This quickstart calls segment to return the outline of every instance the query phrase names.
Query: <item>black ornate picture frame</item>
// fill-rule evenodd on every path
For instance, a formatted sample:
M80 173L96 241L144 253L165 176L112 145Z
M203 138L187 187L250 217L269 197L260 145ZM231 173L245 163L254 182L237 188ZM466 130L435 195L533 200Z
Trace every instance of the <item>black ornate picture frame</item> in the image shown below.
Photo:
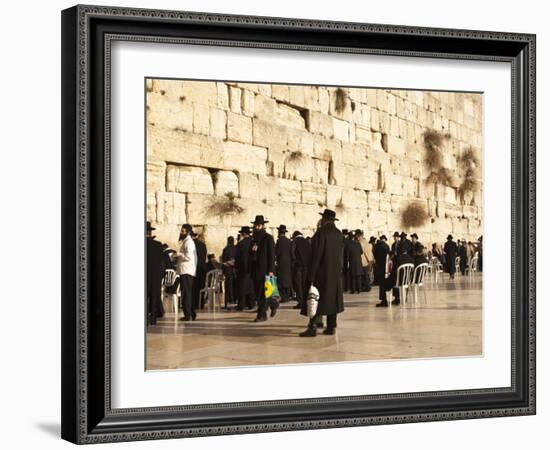
M535 414L535 35L525 34L242 16L91 6L77 6L62 11L62 437L74 443L91 443L355 426ZM110 45L115 40L282 49L509 62L512 74L512 143L512 240L512 293L511 386L484 389L340 397L129 409L111 408L110 297L110 84Z

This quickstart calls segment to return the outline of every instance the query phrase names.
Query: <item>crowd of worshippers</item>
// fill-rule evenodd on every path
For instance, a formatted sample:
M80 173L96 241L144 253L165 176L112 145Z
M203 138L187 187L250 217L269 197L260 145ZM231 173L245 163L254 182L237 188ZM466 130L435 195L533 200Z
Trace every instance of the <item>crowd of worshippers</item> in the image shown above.
M161 280L166 269L173 269L178 275L177 283L170 287L175 293L179 286L183 314L182 321L194 321L202 307L199 292L204 286L207 272L219 268L223 274L225 309L233 308L237 311L256 310L255 322L263 322L276 315L280 303L295 301L294 309L308 317L307 298L311 286L315 286L319 293L317 312L309 321L307 328L300 336L315 336L318 328L324 328L323 315L327 323L324 334L334 334L337 323L336 316L344 310L343 293L357 294L370 291L373 285L379 286L379 306L388 306L386 293L393 289L393 304L399 304L399 290L395 288L397 267L406 263L420 264L436 257L453 279L455 272L455 257L460 256L460 267L463 275L468 261L475 251L481 256L481 237L475 245L464 241L455 242L450 234L444 246L434 243L429 251L420 242L417 235L395 232L390 248L385 235L366 239L362 230L339 230L336 226L337 217L334 211L327 209L321 214L315 233L310 238L297 229L290 234L284 223L278 227L276 240L266 229L267 220L261 215L256 216L251 226L242 226L236 239L230 235L220 258L208 253L206 246L188 223L181 226L177 249L172 249L156 240L153 234L154 228L147 221L147 277L148 323L153 324L164 314L161 296ZM276 276L279 296L266 298L265 289L266 276Z

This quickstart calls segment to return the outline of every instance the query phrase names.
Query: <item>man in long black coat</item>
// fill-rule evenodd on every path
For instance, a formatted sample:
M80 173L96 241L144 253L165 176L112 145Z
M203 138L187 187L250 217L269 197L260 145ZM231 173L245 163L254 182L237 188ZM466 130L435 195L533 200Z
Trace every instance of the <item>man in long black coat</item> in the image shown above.
M350 283L350 293L352 294L356 293L359 294L361 289L361 279L363 274L363 270L361 256L363 252L360 244L355 235L347 240L347 249L345 247L345 252L347 251L347 256L349 263L348 271Z
M275 269L275 246L273 237L264 229L267 222L262 215L257 215L253 223L254 228L251 246L250 247L250 272L254 288L254 292L258 305L257 315L254 322L262 322L267 320L267 312L268 306L271 310L271 317L275 316L279 303L272 297L266 299L265 294L265 282L266 276L273 276Z
M343 287L343 291L346 292L350 290L351 286L350 271L349 272L350 264L350 253L349 249L351 244L351 237L350 233L347 229L343 229L342 232L343 236L342 267Z
M161 282L164 271L164 250L162 244L152 236L152 231L156 229L150 225L152 224L148 220L147 225L147 244L146 249L147 271L147 324L155 325L158 318L164 315L161 297Z
M235 260L235 265L237 281L237 292L238 303L237 310L241 311L246 307L251 310L256 306L256 302L254 296L252 281L250 273L250 266L249 262L250 254L250 248L252 240L250 236L251 234L251 229L247 226L243 226L239 232L240 239L236 247Z
M375 265L374 269L375 273L375 277L378 281L379 291L379 300L382 302L376 305L378 306L387 306L384 283L385 285L386 264L387 258L390 253L390 249L387 243L387 239L385 235L381 235L377 241L374 246L374 251Z
M465 240L461 240L458 249L458 255L460 259L460 270L462 275L464 276L466 271L466 268L468 264L468 256L467 245Z
M193 240L195 244L197 256L197 262L196 275L193 280L192 292L193 306L193 310L199 309L199 294L200 290L204 288L205 283L206 279L206 271L207 257L207 248L204 242L199 238L197 233L193 233ZM201 310L204 305L200 305Z
M400 266L406 264L413 264L414 266L415 261L414 257L410 253L410 246L403 240L396 245L396 254L392 260L392 266L389 277L385 281L385 292L393 288L393 294L395 298L392 302L393 305L400 305L400 292L398 286L397 271ZM376 306L388 306L387 300L385 297L383 303Z
M454 280L454 275L456 271L455 260L458 251L457 244L453 240L453 236L448 234L447 241L444 246L445 260L447 272L450 274L450 278Z
M341 257L343 250L343 235L335 226L336 215L334 211L325 208L324 213L320 213L322 217L320 225L311 241L312 255L308 276L309 284L315 286L319 292L318 305L316 315L309 320L308 328L299 335L306 338L316 336L318 317L327 315L327 326L323 333L327 335L334 335L337 324L337 314L344 312L344 305L341 272Z
M307 285L308 281L308 270L311 258L311 250L309 242L305 239L300 231L294 231L292 238L292 254L293 258L292 263L293 285L296 295L297 302L296 309L307 311L307 305L306 303L309 286ZM306 311L303 315L307 315Z
M236 298L235 285L235 265L236 247L234 243L234 237L230 235L227 239L227 243L222 252L221 262L222 264L222 269L224 277L225 304L225 308L228 309L230 303L235 303Z
M277 281L281 302L289 302L292 292L292 277L291 273L292 265L292 244L290 239L285 236L287 229L285 225L280 225L278 228L278 238L275 246L276 264Z

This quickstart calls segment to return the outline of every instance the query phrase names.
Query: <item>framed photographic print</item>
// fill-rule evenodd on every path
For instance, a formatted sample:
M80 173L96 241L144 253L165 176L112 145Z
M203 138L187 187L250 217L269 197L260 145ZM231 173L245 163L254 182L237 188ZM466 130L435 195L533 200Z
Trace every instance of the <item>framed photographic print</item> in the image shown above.
M62 12L62 174L63 178L62 437L76 444L535 414L535 35L89 6L76 6Z

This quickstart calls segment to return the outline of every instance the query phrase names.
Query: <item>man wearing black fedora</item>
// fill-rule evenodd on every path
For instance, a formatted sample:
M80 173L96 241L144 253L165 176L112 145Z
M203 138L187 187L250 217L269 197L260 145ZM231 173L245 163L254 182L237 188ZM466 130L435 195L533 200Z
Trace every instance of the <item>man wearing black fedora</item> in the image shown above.
M196 307L192 298L193 284L197 271L197 252L194 240L192 239L193 231L191 224L183 224L180 230L179 242L180 248L176 254L177 272L179 276L180 284L181 300L183 307L183 316L180 320L187 321L196 320Z
M164 270L164 250L161 242L157 241L151 232L155 230L150 221L147 221L147 227L146 231L147 241L146 251L147 271L147 324L155 325L158 318L163 316L164 312L161 297L161 282Z
M277 281L280 297L282 303L289 301L292 294L292 278L291 274L292 256L292 244L289 238L286 236L287 230L286 226L282 224L277 228L278 234L278 238L275 247Z
M252 223L254 228L253 233L249 256L250 258L250 272L254 288L254 293L258 304L257 315L254 322L262 322L267 320L267 312L268 306L271 310L271 317L275 316L279 303L272 297L266 300L265 291L265 282L266 276L273 276L275 269L275 246L273 236L266 231L265 224L269 222L264 219L264 215L257 215Z
M253 309L255 307L256 303L254 296L253 286L250 271L250 248L252 240L251 237L251 230L249 226L242 226L239 232L239 240L236 247L235 259L235 263L238 305L236 310L241 311L246 307L249 309Z
M318 228L311 240L312 255L308 275L308 286L314 285L318 290L319 296L317 310L315 316L311 318L305 331L300 333L300 337L316 337L318 320L322 315L327 315L327 327L322 333L328 335L334 335L337 324L337 314L344 312L344 305L341 273L342 269L343 237L342 232L335 226L336 216L334 211L327 209L321 214L321 220Z
M447 241L444 246L446 269L449 274L451 279L454 279L456 270L455 261L456 256L457 258L458 248L456 242L453 241L453 236L449 234L447 237Z
M380 303L376 305L385 307L388 306L386 295L385 281L386 277L386 264L388 257L390 254L390 249L386 242L388 238L384 235L381 235L374 246L374 257L375 261L374 270L374 277L378 284L379 288L379 297Z
M292 261L293 285L296 295L297 305L293 308L297 309L301 309L305 306L309 287L307 284L308 281L307 276L311 258L311 248L309 243L300 231L296 230L292 236Z

